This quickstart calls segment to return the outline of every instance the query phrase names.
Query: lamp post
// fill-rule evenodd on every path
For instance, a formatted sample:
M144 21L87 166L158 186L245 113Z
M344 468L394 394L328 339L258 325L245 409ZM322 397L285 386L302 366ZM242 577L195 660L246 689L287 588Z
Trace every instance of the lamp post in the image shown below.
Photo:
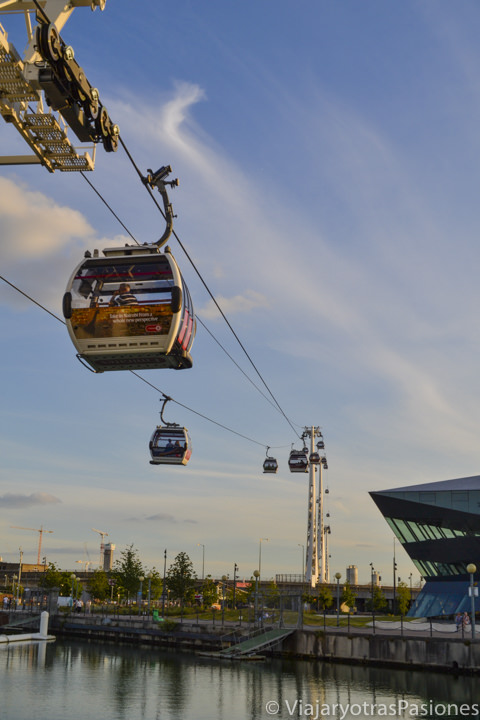
M222 579L222 627L224 626L225 612L226 589L227 577L228 576L224 575L223 574Z
M152 573L151 571L147 574L148 582L148 615L150 615L151 599L151 587Z
M339 581L341 577L341 573L337 572L335 576L337 583L337 627L339 626L339 622L340 604L340 598Z
M474 591L479 589L474 587L474 575L477 569L475 564L471 563L467 567L467 571L470 576L470 583L469 592L471 599L471 620L472 636L472 640L475 640L475 595Z
M236 576L238 569L239 569L237 564L235 562L234 564L233 585L233 608L231 609L235 610L236 608L236 580L237 574Z
M373 614L374 606L374 568L373 563L370 563L371 571L371 598L372 612Z
M164 618L165 614L165 606L166 584L166 565L167 555L167 551L165 548L164 553L164 569L163 574L162 595L162 618Z
M395 552L395 536L393 542L393 594L392 611L394 616L396 613L396 576L397 566Z
M70 577L71 579L71 606L73 610L74 595L74 591L75 583L76 579L77 579L75 574L73 572Z
M255 588L254 609L254 626L255 628L257 623L258 605L258 580L260 576L259 570L255 570L253 574L255 578Z
M138 594L138 615L140 615L142 602L143 592L143 586L144 576L139 576L140 586L140 588Z
M262 545L262 541L264 541L268 542L270 540L267 538L260 538L259 543L259 563L258 567L259 577L261 577L261 561Z
M205 574L204 576L205 566L205 545L201 543L197 543L197 546L201 546L202 548L202 583L203 585Z

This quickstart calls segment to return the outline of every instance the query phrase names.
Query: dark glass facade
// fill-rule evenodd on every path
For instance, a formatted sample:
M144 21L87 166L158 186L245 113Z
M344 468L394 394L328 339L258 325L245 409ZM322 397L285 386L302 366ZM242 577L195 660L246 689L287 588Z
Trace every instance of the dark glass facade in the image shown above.
M480 476L471 477L399 488L369 493L426 583L410 611L410 615L428 617L446 615L471 609L471 600L468 594L470 578L466 568L471 562L479 568L473 580L478 581L480 568ZM479 598L476 598L477 610L480 610Z

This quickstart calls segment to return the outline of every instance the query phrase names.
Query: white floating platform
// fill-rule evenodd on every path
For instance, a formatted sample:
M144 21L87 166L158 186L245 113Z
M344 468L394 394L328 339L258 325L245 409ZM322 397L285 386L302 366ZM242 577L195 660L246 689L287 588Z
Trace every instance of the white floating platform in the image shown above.
M49 613L45 611L41 613L40 620L40 631L36 633L29 633L14 635L6 635L4 634L0 635L0 644L15 644L25 642L51 641L57 639L53 636L48 634L48 629Z

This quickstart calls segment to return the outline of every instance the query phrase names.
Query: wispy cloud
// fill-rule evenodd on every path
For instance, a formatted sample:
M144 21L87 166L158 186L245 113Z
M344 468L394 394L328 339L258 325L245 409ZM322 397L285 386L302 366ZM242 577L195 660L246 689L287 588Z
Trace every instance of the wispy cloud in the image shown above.
M234 296L229 298L218 295L216 299L223 312L228 316L239 314L249 313L258 308L269 308L270 303L264 295L256 291L247 289L244 294ZM215 303L211 300L204 306L198 309L198 314L206 319L218 319L220 315Z
M44 505L57 504L62 502L60 499L53 495L41 492L38 492L30 494L31 495L7 493L0 497L0 506L8 508L25 508L40 505Z
M148 516L133 516L126 519L127 522L133 522L138 523L145 522L149 522L165 524L174 524L183 523L196 524L198 521L191 519L179 519L170 514L166 513L158 513Z

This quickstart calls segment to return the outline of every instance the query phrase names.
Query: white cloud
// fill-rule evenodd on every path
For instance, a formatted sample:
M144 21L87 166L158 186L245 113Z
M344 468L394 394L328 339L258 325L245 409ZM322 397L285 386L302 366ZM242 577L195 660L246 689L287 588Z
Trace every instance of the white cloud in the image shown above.
M0 178L0 214L2 230L2 262L18 261L32 262L57 252L62 252L66 244L73 239L82 242L92 237L94 231L88 221L75 209L58 205L44 193L32 190L21 184L16 184L7 178Z

